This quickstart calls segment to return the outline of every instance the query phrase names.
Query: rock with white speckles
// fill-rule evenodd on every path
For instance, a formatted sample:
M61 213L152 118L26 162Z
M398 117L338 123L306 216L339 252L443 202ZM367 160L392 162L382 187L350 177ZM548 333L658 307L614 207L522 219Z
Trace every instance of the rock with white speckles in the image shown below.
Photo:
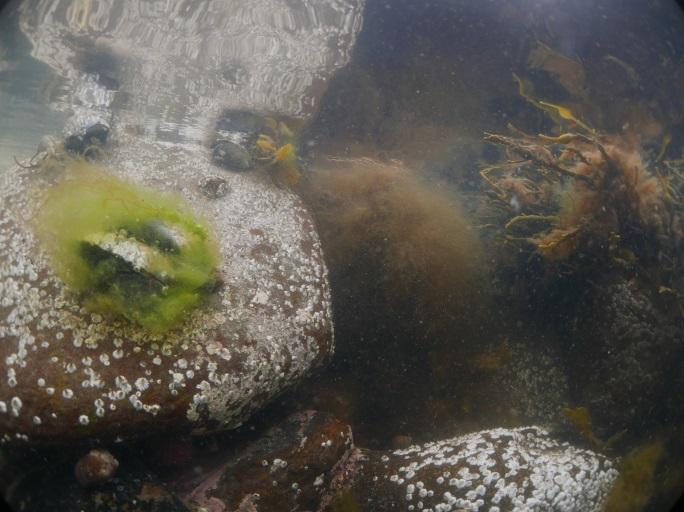
M270 178L256 174L229 174L212 165L210 149L198 146L169 148L160 143L130 138L121 130L103 165L121 180L182 196L196 215L206 219L219 244L221 261L218 272L223 285L210 303L192 312L181 326L165 334L152 334L123 320L117 321L89 313L52 272L46 254L34 238L31 223L47 189L60 180L60 171L16 169L8 173L0 197L0 428L4 440L59 442L82 437L123 438L174 429L199 433L235 427L262 405L330 356L332 349L332 331L327 274L313 221L297 196L275 186ZM220 179L222 194L205 194L207 181Z
M199 482L196 474L189 472L190 479L195 481L194 485L188 486L186 476L170 484L171 488L188 489L192 490L178 493L191 509L203 508L212 512L247 510L283 512L287 511L316 510L329 485L353 448L350 426L328 414L311 411L294 414L267 431L263 436L236 451L231 446L220 459L219 465L216 469L205 468Z
M226 451L226 455L214 459L213 466L204 468L203 476L182 477L169 484L171 489L191 489L179 493L188 507L204 507L212 511L237 511L243 503L259 511L287 511L308 510L322 512L347 509L365 512L391 511L455 512L463 510L578 512L599 512L618 473L611 460L594 452L556 441L547 431L535 426L511 429L498 428L395 451L367 450L353 446L349 427L326 413L306 412L294 415L270 430L266 435L236 451Z
M337 494L337 500L353 502L359 511L404 511L443 512L464 510L471 511L526 511L583 512L600 511L608 491L618 474L610 460L591 451L579 449L552 439L546 431L537 427L497 429L470 434L455 438L391 452L367 452L365 459L358 462L356 470L350 472L347 485Z
M498 401L508 409L509 414L513 411L525 421L553 424L557 422L562 411L570 402L568 381L561 363L561 358L556 347L533 342L526 340L513 341L508 344L510 359L497 370L492 380L495 389L490 392L504 397Z
M147 2L107 0L88 10L77 0L27 0L19 10L19 27L30 45L31 55L65 80L65 92L56 107L69 115L63 131L71 137L68 149L98 159L120 179L182 196L196 215L207 220L219 242L222 261L217 280L224 284L211 304L196 310L175 332L153 336L123 322L114 322L83 310L81 302L54 276L30 226L46 190L60 179L60 172L17 169L3 175L0 190L0 434L4 441L61 442L77 438L123 438L176 429L198 433L235 427L254 411L327 358L333 349L327 274L314 224L299 198L259 172L229 173L217 166L208 141L225 139L244 145L241 133L261 131L263 113L305 119L315 112L327 78L348 62L362 20L363 0L309 1L253 0L247 8L242 0L195 2L172 0L158 5ZM98 150L89 155L83 146L97 142ZM269 52L263 52L263 34L269 34Z

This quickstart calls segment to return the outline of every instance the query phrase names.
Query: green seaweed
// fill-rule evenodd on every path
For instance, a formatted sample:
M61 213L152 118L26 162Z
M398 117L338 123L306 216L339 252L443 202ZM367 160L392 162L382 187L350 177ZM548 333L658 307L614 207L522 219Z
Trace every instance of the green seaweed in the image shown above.
M105 171L85 162L75 161L68 165L66 177L48 191L35 220L35 229L42 244L49 254L53 270L64 283L79 295L88 310L125 318L155 333L162 333L177 325L187 313L200 305L217 286L218 250L206 226L189 212L178 197L166 195L116 179Z

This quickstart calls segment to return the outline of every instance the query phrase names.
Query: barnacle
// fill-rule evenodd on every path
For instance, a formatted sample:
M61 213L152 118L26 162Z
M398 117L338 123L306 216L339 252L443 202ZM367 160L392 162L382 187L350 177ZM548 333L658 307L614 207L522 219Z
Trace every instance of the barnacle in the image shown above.
M36 232L44 248L49 254L53 270L68 287L78 294L87 309L125 318L154 332L163 332L173 327L215 289L217 284L216 272L218 252L207 228L182 205L179 198L164 195L117 179L91 164L75 161L68 166L65 178L47 192L34 224Z

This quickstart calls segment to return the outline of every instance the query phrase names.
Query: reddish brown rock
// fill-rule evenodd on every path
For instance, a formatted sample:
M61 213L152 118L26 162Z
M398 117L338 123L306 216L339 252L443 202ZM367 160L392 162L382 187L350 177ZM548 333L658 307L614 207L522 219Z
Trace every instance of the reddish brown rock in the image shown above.
M220 246L221 262L217 273L224 284L210 304L193 312L181 326L163 335L153 335L125 321L115 321L84 310L78 300L52 272L46 254L33 235L31 223L47 189L60 179L60 171L16 169L4 175L6 184L0 192L0 429L3 439L54 442L83 437L109 439L176 429L198 433L235 427L277 393L327 359L332 350L332 332L327 274L314 224L298 197L257 174L228 174L211 165L209 150L179 148L168 150L155 143L140 141L120 134L104 165L118 178L157 190L181 195L196 215L207 220ZM225 195L205 196L206 181L221 175Z
M512 429L494 429L390 452L366 452L336 497L337 502L351 501L361 512L382 511L450 512L462 510L498 512L516 510L545 510L563 512L600 512L607 494L618 474L610 460L598 454L556 441L543 429L536 426Z
M311 218L296 194L276 186L266 172L233 173L214 165L208 140L227 140L251 150L240 129L215 124L228 111L285 116L304 120L316 110L327 79L348 61L362 20L363 1L307 2L235 1L214 0L199 3L174 0L162 4L105 2L84 11L72 0L32 0L21 5L18 24L30 47L31 58L49 67L66 85L56 107L68 116L64 129L72 154L101 159L114 175L130 182L183 196L195 214L208 220L219 241L222 261L218 274L225 285L212 305L195 312L183 327L166 336L147 336L134 328L89 314L52 273L42 250L37 246L30 225L47 187L60 176L19 169L4 173L0 199L0 430L6 440L60 442L83 437L116 438L179 429L198 433L236 427L251 413L331 355L332 337L328 284L319 241ZM267 32L271 51L254 53ZM87 151L94 138L98 140L98 151Z
M339 466L352 449L351 431L348 425L327 414L309 411L293 415L268 431L265 435L228 457L228 461L213 470L209 478L203 476L194 487L180 479L172 488L189 488L182 494L188 507L203 507L212 511L254 510L259 511L316 510Z
M613 461L599 454L557 441L546 431L538 427L487 430L440 441L391 451L365 450L352 445L349 426L327 414L308 412L292 416L255 441L237 450L217 455L226 462L203 467L202 477L180 478L169 485L190 508L202 507L212 512L281 512L352 510L363 512L393 511L454 512L461 510L478 511L545 510L561 512L599 512L617 475Z

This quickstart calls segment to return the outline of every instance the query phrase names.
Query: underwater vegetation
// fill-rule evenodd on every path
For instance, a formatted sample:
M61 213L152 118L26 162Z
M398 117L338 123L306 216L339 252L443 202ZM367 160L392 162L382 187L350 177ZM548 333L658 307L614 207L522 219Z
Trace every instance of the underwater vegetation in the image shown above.
M626 431L622 431L617 433L612 436L607 441L603 441L595 436L589 411L585 406L579 406L574 408L564 408L562 412L567 421L571 424L578 434L579 434L595 448L604 453L610 450L614 443L620 439L624 435Z
M490 230L494 244L517 249L513 253L522 254L518 264L525 259L546 270L545 275L581 276L614 274L628 278L637 275L646 276L660 293L675 298L681 303L682 291L678 269L682 268L681 248L684 237L682 218L683 178L681 161L664 160L663 156L671 139L666 132L659 146L647 149L643 142L653 140L628 128L618 133L604 133L591 127L568 107L536 98L530 81L513 74L520 97L554 122L552 135L527 133L509 123L509 134L485 133L484 141L501 148L502 160L481 169L480 174L488 190L481 213L481 227ZM539 43L529 56L528 66L543 68L559 81L575 98L573 105L587 104L586 113L601 110L592 103L585 85L586 77L579 63Z
M446 364L436 353L449 354L449 361L459 358L467 330L476 328L478 315L483 313L483 286L478 285L485 273L480 243L465 214L460 198L445 187L424 179L415 171L396 161L381 162L367 158L346 159L330 158L313 164L302 180L299 190L316 219L330 273L337 334L345 342L339 344L336 364L343 373L346 364L368 397L354 409L354 415L363 418L382 416L395 420L405 414L432 422L429 414L415 414L416 410L445 410L436 394L431 397L422 396L424 386L415 386L416 382L439 381L439 388L451 393L440 373L431 370L434 361L441 365ZM398 427L388 419L383 427L385 434ZM364 425L354 425L361 439ZM453 367L446 377L450 380L455 376Z
M179 198L164 195L117 179L96 166L82 161L74 160L67 164L65 177L48 191L35 221L35 229L41 243L49 254L53 270L72 290L81 296L85 307L93 312L122 317L156 333L161 333L177 325L186 314L208 297L218 284L215 272L219 259L218 250L207 227L189 211Z
M282 121L277 121L271 118L267 118L265 123L270 135L263 133L259 134L255 144L262 156L257 159L264 162L272 177L277 184L292 187L298 184L301 176L294 144L294 134L287 125Z
M624 457L619 466L619 475L608 495L605 506L605 512L637 512L643 510L655 490L655 482L654 477L658 463L663 452L664 444L662 439L657 439L634 449Z
M674 157L682 144L674 143L670 125L675 114L664 115L658 106L665 103L657 95L647 103L642 90L633 103L649 115L631 115L637 111L611 111L611 99L596 94L596 67L619 68L619 76L628 75L634 88L641 80L629 63L609 54L584 70L584 63L538 42L526 61L529 72L519 70L512 78L527 114L537 114L541 121L529 115L508 123L508 133L501 128L486 131L483 138L497 154L481 165L481 205L476 215L486 248L494 260L493 299L532 330L545 333L545 343L557 346L570 386L564 403L583 404L572 408L560 406L561 420L596 450L624 455L619 477L605 510L659 510L652 505L663 485L656 470L664 446L648 436L649 429L682 421L679 413L667 414L663 397L676 402L681 390L670 381L681 366L681 332L683 315L684 159ZM667 491L674 495L681 490L681 482Z
M398 162L384 163L366 158L354 159L330 159L324 167L318 166L303 190L317 218L324 238L328 241L326 250L329 263L336 268L348 268L368 259L374 259L388 288L388 298L410 297L423 299L426 306L440 305L446 309L449 304L462 303L467 300L475 280L482 273L481 250L477 237L470 227L456 196L434 184L422 180Z
M576 252L631 262L638 256L652 256L652 247L646 247L642 240L653 241L664 220L659 216L664 207L664 195L658 178L647 170L638 151L620 138L589 134L567 133L554 137L541 135L532 136L519 132L513 137L491 134L486 134L486 140L504 146L509 154L508 162L481 170L482 176L496 193L496 198L510 206L512 214L505 224L508 240L516 239L530 244L548 260L567 260Z

